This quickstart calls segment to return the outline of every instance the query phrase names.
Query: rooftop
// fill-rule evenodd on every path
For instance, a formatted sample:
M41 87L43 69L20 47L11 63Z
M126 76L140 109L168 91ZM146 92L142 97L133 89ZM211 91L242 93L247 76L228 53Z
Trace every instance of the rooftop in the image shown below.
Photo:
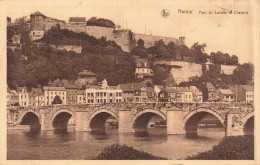
M65 87L54 87L48 86L44 86L43 89L45 91L65 91Z
M242 85L242 89L243 88L247 91L254 91L254 86L252 85Z
M78 75L82 76L87 76L85 75L92 76L96 76L96 74L88 70L84 70L78 73Z
M229 89L219 89L220 93L224 95L234 95L234 93Z
M132 91L141 90L141 88L145 86L143 83L129 83L127 84L120 84L119 83L118 88L123 90L124 91Z

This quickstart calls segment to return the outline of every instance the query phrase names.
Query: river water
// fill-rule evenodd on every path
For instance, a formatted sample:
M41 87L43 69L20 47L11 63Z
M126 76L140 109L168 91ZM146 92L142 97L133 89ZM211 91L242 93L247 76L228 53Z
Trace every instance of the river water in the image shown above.
M74 160L85 159L89 159L101 153L104 148L114 144L125 144L134 147L135 149L144 151L156 155L168 158L169 159L183 159L188 156L211 149L215 145L223 138L225 134L223 128L198 128L198 137L188 137L185 135L166 135L166 128L152 128L148 130L148 135L144 136L139 136L132 134L119 134L116 129L106 129L107 134L99 135L95 135L88 132L77 132L71 129L71 130L61 132L53 131L47 131L31 132L27 130L8 130L7 135L7 158L10 160L22 160L26 159L33 160L45 160L70 159Z

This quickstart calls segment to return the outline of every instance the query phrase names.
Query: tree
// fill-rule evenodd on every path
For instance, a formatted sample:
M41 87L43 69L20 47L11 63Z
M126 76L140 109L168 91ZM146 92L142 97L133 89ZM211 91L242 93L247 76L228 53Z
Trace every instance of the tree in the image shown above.
M54 101L53 99L52 104L62 104L62 101L58 95L57 94L54 98Z
M208 45L204 44L206 43L200 44L197 42L193 44L191 48L191 50L193 50L196 56L196 62L200 62L205 63L207 60L208 56L205 52L204 54L204 48Z

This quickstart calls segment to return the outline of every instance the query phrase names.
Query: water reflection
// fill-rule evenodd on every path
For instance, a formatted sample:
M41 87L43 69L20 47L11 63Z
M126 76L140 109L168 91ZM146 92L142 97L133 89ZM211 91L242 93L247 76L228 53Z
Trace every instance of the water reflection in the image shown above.
M20 130L8 130L7 137L7 144L8 148L7 153L8 159L82 159L88 159L101 153L104 148L114 144L125 144L134 147L135 149L144 151L152 154L157 155L171 159L177 159L184 158L189 155L204 151L209 149L220 141L224 136L224 130L218 129L210 129L198 130L198 134L194 137L188 137L185 135L167 135L166 128L153 128L144 133L139 134L129 133L119 134L117 129L107 129L105 134L95 134L88 132L77 132L73 130L40 131L32 130L28 131Z

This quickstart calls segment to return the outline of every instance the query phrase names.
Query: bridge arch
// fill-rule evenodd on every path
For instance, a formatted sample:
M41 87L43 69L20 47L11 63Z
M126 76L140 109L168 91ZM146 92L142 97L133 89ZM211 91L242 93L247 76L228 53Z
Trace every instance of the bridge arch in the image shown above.
M70 110L64 109L63 109L56 111L52 116L50 121L51 121L52 126L56 129L67 129L67 126L70 119L75 116L74 112Z
M27 110L24 112L23 113L16 123L18 125L28 125L31 123L29 122L35 123L36 123L36 122L40 124L40 119L41 119L40 115L37 111L31 110ZM38 121L35 120L37 119Z
M149 122L152 118L153 117L156 115L160 116L162 119L166 121L167 119L166 115L162 112L158 110L152 109L145 109L143 110L142 110L136 113L133 118L132 127L135 133L136 132L147 132L147 126Z
M184 118L184 129L186 133L186 134L193 133L191 134L196 134L197 132L198 125L200 121L205 115L210 114L217 118L224 128L225 126L225 121L223 117L215 110L207 107L198 107L193 110L190 111Z
M251 112L247 114L243 117L242 122L244 125L243 124L243 129L244 135L250 135L254 134L254 112Z
M110 116L111 118L111 116L118 121L118 115L114 112L112 110L106 109L101 109L94 111L89 117L89 128L90 128L92 132L99 133L105 133L105 123Z

